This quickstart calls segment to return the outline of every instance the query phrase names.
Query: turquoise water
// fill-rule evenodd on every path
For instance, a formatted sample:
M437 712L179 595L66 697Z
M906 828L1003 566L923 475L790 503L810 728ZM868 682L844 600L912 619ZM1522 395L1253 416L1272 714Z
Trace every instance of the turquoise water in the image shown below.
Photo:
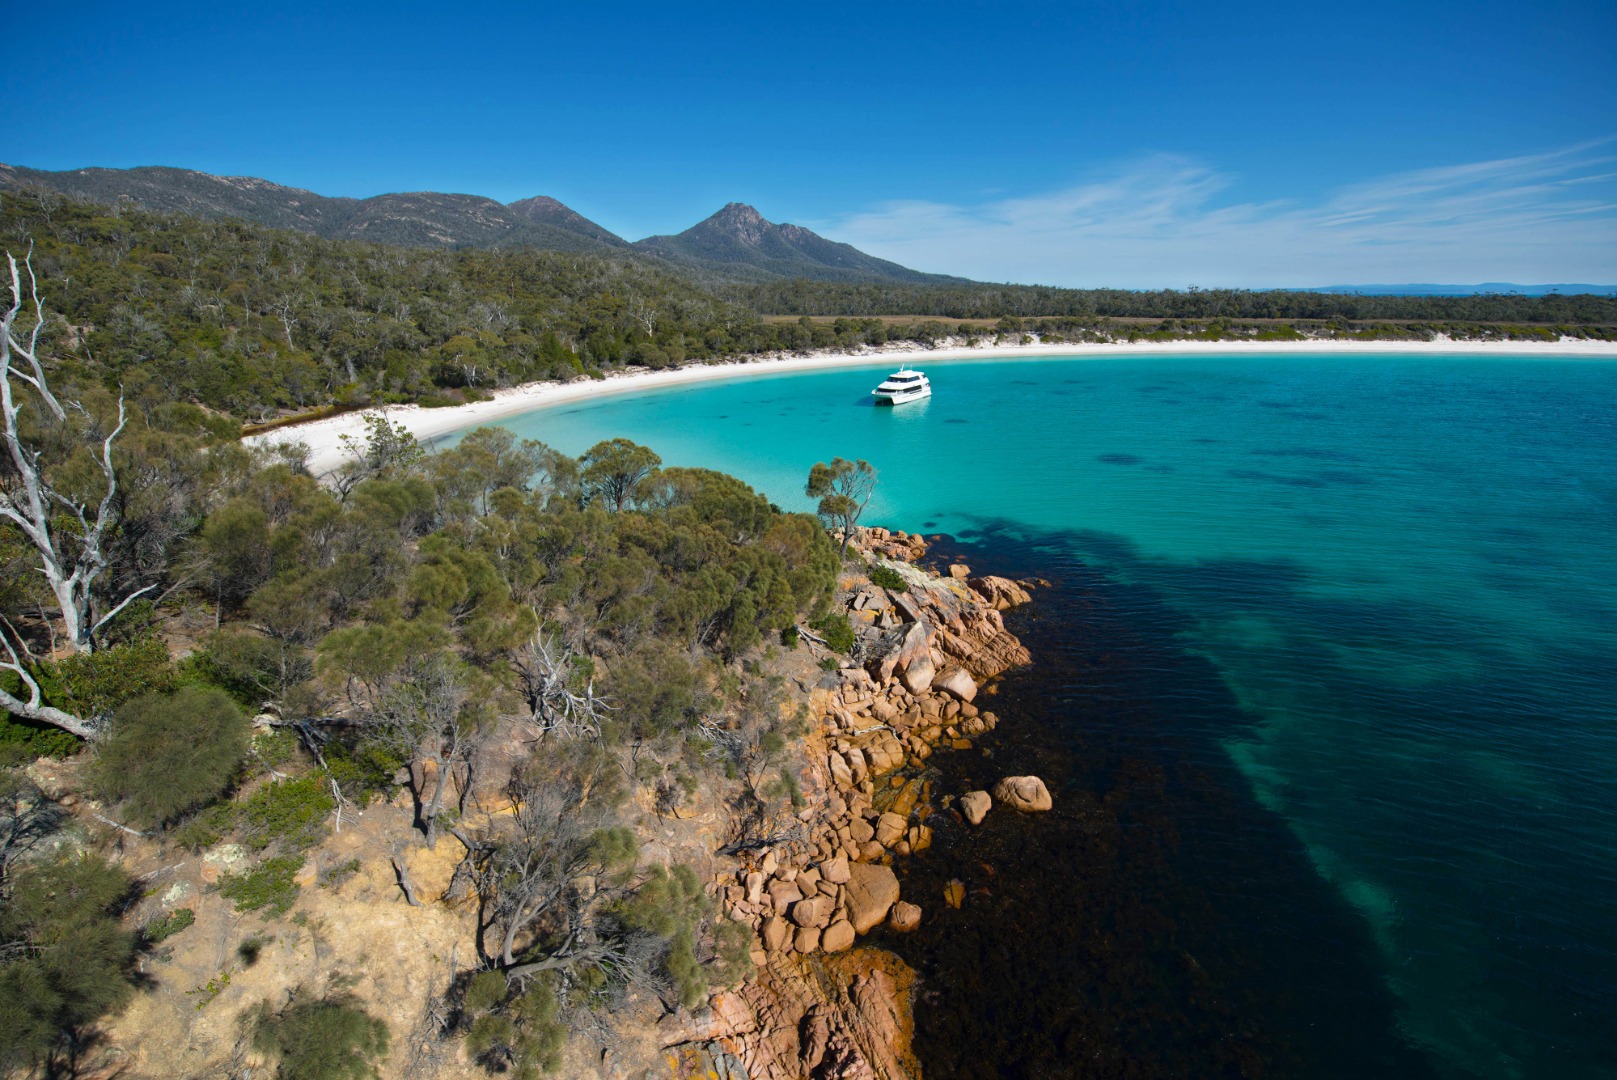
M1264 356L1087 358L929 364L934 398L888 411L867 406L865 395L890 363L610 397L516 417L505 425L571 454L618 434L654 447L669 464L709 466L742 476L786 508L807 508L800 489L812 463L836 455L869 459L881 472L867 521L967 538L1013 537L1041 553L1054 573L1081 565L1147 594L1175 614L1174 645L1209 662L1244 721L1229 725L1192 700L1163 724L1205 728L1261 809L1282 819L1315 870L1357 914L1374 945L1375 975L1393 1000L1396 1034L1450 1076L1617 1076L1617 708L1617 364L1547 358Z

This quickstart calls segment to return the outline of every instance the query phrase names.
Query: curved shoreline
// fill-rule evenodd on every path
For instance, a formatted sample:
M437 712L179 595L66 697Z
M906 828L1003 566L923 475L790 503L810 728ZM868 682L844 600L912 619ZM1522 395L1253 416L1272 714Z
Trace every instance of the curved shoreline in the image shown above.
M1000 345L925 347L910 342L853 352L765 357L753 360L690 364L676 369L612 372L602 379L539 382L497 391L491 400L441 408L426 408L413 404L370 408L287 426L242 439L247 445L302 443L309 448L308 466L317 476L335 469L349 456L342 441L345 436L363 437L366 418L383 414L422 441L549 406L615 394L741 377L786 374L836 368L880 367L896 359L923 356L928 363L959 360L1095 357L1122 354L1145 355L1246 354L1269 351L1328 355L1392 353L1438 355L1478 354L1504 356L1546 355L1569 359L1617 359L1617 342L1567 338L1557 342L1439 340L1371 342L1311 339L1299 341L1205 341Z

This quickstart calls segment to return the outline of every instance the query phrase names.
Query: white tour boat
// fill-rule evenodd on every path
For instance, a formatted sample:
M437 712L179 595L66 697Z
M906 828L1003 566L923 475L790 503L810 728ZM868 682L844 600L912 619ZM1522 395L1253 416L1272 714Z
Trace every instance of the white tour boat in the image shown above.
M931 392L930 384L924 373L901 366L900 370L887 377L872 393L877 405L896 405L930 396Z

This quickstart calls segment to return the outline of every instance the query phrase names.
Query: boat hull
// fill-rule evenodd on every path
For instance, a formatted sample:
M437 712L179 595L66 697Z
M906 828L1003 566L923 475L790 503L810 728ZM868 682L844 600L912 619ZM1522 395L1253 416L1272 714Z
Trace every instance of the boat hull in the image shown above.
M895 406L926 398L931 395L931 390L928 388L920 391L891 394L885 394L878 392L871 392L876 406Z

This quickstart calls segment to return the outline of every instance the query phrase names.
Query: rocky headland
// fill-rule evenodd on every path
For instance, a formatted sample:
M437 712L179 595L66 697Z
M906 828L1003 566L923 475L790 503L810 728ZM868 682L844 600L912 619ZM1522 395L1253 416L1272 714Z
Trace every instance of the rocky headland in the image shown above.
M584 1080L718 1077L727 1080L914 1080L922 1070L911 1048L917 973L883 944L921 929L946 906L961 907L967 888L955 880L930 895L901 895L903 860L925 857L940 821L976 826L985 815L1037 810L1042 783L1008 776L990 792L943 789L934 756L973 749L1001 723L990 707L1000 675L1031 660L1002 613L1029 600L1029 583L976 575L962 565L925 570L926 546L918 535L862 528L852 542L869 570L844 574L836 605L854 631L852 648L834 652L803 627L806 644L760 661L790 689L782 707L809 722L785 753L801 789L801 806L779 815L763 838L737 843L736 784L704 790L680 814L662 815L643 791L631 803L646 864L688 864L704 875L718 915L751 928L753 970L741 983L688 1012L648 993L631 994L604 1029L570 1038L559 1074ZM88 1076L245 1076L260 1069L240 1022L257 1001L290 999L304 984L345 986L392 1027L395 1042L381 1075L471 1080L489 1073L452 1032L457 989L479 965L480 910L467 882L479 838L510 827L514 805L499 784L469 787L457 827L430 849L418 843L409 793L346 809L293 880L294 909L276 918L242 915L218 889L222 880L253 861L238 843L191 854L128 830L117 834L119 857L144 890L132 917L145 926L184 908L195 925L141 962L151 986L110 1021ZM107 808L79 797L74 763L42 759L28 769L33 783L92 824ZM518 760L533 749L516 734L488 751L501 762Z
M664 1053L676 1076L758 1080L861 1078L900 1080L921 1075L910 1049L912 972L896 955L860 942L867 935L917 930L929 904L960 905L963 886L934 897L903 898L893 864L928 850L937 814L952 814L976 826L997 800L1027 813L1050 808L1050 796L1037 777L1009 777L989 793L936 791L926 765L933 753L968 750L1000 722L979 700L995 693L994 679L1032 658L1005 626L1001 612L1029 601L1029 584L973 573L959 563L938 574L915 565L927 552L921 537L880 529L860 529L852 541L887 587L861 576L842 580L841 603L855 632L854 648L815 683L805 686L814 723L805 741L804 807L791 834L736 854L736 865L718 870L709 889L731 917L753 927L756 973L737 990L714 996L710 1015L669 1032Z

